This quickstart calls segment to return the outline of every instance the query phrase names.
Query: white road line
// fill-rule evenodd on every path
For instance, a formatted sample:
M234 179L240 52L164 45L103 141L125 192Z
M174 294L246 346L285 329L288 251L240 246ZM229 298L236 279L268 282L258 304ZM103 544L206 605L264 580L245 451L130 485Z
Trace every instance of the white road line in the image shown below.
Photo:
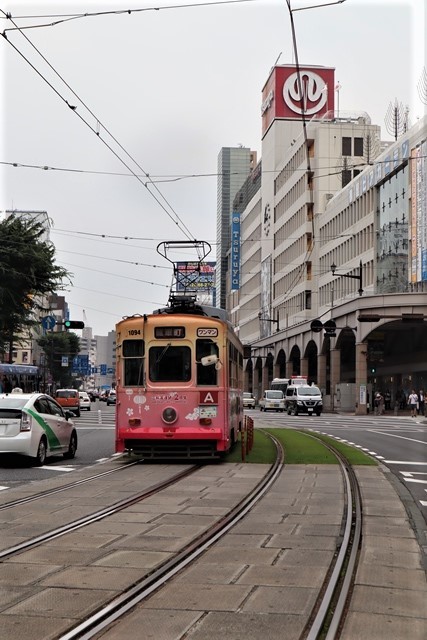
M396 438L403 439L407 440L411 442L416 442L423 445L427 445L426 441L409 438L403 436L395 435L397 434L384 433L379 431L375 429L369 429L369 431L383 435Z
M419 501L422 506L426 506L427 508L427 501L423 501L421 500Z
M5 486L0 486L0 491L9 489L9 487Z
M411 477L415 475L427 475L427 472L417 471L410 472L402 471L401 470L401 475Z
M40 469L54 471L69 472L73 471L77 468L75 467L70 467L52 466L42 466L36 468Z
M384 460L385 463L390 464L409 465L422 465L427 466L427 462L425 461L419 462L413 461L409 461L389 460Z
M408 482L423 484L427 484L427 480L421 480L413 478L405 478L405 481Z

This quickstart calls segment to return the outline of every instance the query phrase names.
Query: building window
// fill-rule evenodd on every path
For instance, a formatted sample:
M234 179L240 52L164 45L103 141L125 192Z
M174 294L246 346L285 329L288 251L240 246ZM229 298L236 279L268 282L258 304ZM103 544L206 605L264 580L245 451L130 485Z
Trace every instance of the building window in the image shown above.
M345 156L351 156L351 138L349 137L343 137L342 140L342 155Z
M342 185L343 187L347 185L351 180L352 177L351 172L351 171L346 169L342 171Z
M354 137L354 155L357 156L363 156L363 138L358 137Z

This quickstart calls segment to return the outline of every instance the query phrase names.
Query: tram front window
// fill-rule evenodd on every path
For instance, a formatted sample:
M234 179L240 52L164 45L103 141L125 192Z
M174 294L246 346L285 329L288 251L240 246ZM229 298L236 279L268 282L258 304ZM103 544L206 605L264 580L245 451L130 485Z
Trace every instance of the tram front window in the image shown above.
M217 385L217 371L214 365L204 366L200 363L203 357L214 355L219 356L219 350L217 344L210 339L197 339L196 344L197 379L197 385Z
M150 380L153 382L188 382L191 378L191 349L186 346L173 346L168 344L164 346L151 347L149 350L149 362Z
M144 383L144 340L123 340L123 350L122 354L124 362L124 386L142 386Z

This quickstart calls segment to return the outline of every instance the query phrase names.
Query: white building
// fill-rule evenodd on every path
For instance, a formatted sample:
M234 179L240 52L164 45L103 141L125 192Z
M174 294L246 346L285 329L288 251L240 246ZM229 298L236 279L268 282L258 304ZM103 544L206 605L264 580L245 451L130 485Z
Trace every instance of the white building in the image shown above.
M259 395L275 376L306 375L320 383L334 408L337 383L356 384L352 401L361 412L366 411L366 385L387 386L393 392L415 380L425 388L423 372L398 356L400 375L405 368L406 382L393 371L393 351L389 348L387 365L370 367L370 377L367 369L374 339L378 340L379 333L362 331L357 319L359 311L374 305L379 296L388 309L396 311L397 322L402 322L402 303L409 314L427 302L425 295L413 296L426 291L427 273L426 207L425 119L395 143L380 143L380 128L372 124L367 113L336 112L334 106L334 69L320 67L302 67L299 76L294 65L273 68L263 91L262 112L262 167L259 188L250 190L249 178L234 200L234 210L240 214L241 255L239 292L228 291L227 306L242 341L252 347L252 358L246 362L246 387ZM339 337L315 333L311 328L312 319L335 320ZM394 294L404 298L383 300L384 294Z

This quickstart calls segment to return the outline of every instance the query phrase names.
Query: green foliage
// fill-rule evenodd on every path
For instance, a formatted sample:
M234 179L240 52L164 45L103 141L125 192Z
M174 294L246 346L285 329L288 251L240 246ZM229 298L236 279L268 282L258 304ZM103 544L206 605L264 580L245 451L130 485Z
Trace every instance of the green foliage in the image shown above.
M80 351L80 342L78 337L74 332L68 332L48 333L37 341L45 353L45 361L50 372L57 387L66 388L73 388L74 379L71 374L72 360ZM62 357L67 355L69 364L67 368L62 366Z
M28 220L12 215L0 223L0 360L6 349L11 352L13 343L18 343L21 334L28 334L28 329L34 325L34 311L40 308L40 297L62 290L69 283L71 274L65 269L55 264L55 247L44 239L45 229L42 223L34 220Z

